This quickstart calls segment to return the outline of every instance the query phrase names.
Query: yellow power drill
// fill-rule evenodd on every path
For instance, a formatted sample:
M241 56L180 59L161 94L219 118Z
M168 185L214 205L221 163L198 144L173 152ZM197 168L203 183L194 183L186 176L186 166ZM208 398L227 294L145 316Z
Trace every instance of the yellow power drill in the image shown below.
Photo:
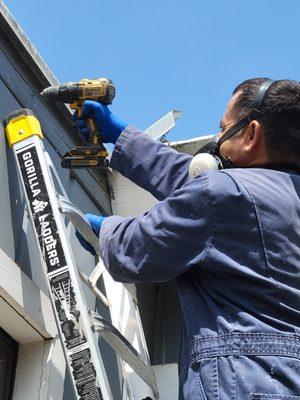
M43 90L41 95L46 98L58 102L68 103L72 109L76 110L80 119L82 112L82 108L84 100L92 100L100 102L106 105L111 105L115 95L115 88L113 83L110 79L104 78L90 80L86 78L78 82L70 82L55 86L51 86ZM106 169L108 166L108 161L107 159L108 153L101 140L101 133L95 122L92 118L88 118L86 121L89 132L88 144L85 146L73 147L63 156L61 164L63 168L93 168Z

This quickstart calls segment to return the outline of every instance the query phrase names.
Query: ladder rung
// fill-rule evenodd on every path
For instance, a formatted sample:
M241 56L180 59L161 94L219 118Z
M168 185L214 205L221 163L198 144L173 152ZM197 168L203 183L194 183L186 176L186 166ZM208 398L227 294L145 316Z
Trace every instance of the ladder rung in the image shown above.
M110 308L110 303L103 293L95 286L92 284L89 278L86 274L81 271L79 271L79 274L81 279L93 293L106 307Z
M99 261L92 272L89 277L89 280L92 286L96 286L98 280L105 270L105 267L103 262Z
M156 397L158 395L155 376L151 366L146 364L142 359L140 355L127 339L109 322L101 317L96 313L90 310L91 320L92 326L95 332L96 332L107 341L107 342L116 352L150 387L153 391Z

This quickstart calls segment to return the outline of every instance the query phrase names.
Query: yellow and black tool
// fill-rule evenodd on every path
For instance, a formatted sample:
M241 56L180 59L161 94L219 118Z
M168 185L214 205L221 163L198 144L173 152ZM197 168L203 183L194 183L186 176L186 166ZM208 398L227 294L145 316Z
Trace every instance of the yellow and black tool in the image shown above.
M55 86L51 86L43 90L41 95L46 98L53 101L66 103L70 104L71 108L77 111L79 119L81 117L83 104L85 100L93 100L107 105L111 104L115 96L115 88L112 81L106 78L92 79L84 79L78 82L70 82ZM92 118L86 119L89 135L88 144L85 146L73 147L63 156L61 164L63 168L93 168L106 169L108 166L107 151L102 142L100 131L95 122Z

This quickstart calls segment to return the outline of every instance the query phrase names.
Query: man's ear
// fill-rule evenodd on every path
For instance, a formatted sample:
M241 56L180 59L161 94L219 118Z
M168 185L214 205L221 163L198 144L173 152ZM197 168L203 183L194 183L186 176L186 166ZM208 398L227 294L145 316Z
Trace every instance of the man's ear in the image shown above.
M263 128L260 122L255 120L254 120L252 121L251 121L248 127L247 133L245 136L245 143L244 141L245 146L245 150L248 152L252 152L252 151L257 149L257 148L261 143L263 139Z

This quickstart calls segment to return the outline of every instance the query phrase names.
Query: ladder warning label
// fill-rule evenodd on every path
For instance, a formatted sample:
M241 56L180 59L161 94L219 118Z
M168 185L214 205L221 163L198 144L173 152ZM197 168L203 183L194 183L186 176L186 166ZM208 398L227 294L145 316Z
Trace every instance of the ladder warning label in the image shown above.
M86 339L80 327L80 313L76 306L75 296L68 271L50 278L50 286L55 301L55 305L64 337L66 346L68 350L86 343Z
M55 310L59 327L61 332L61 339L66 350L68 364L69 364L75 385L78 400L103 400L101 390L97 382L98 380L91 356L90 348L83 330L83 326L74 291L69 271L65 267L63 271L58 271L62 268L67 266L65 255L61 243L57 225L54 216L40 162L35 145L16 152L30 208L33 218L34 227L36 231L39 245L46 267L47 276L49 283Z
M73 376L75 380L79 395L81 400L95 400L102 399L101 391L99 387L95 387L95 379L96 375L95 370L90 360L91 357L89 349L85 349L75 354L71 355L71 362L73 370Z
M35 147L31 147L31 148L18 152L17 156L21 171L22 176L34 221L34 225L37 232L39 244L46 264L48 273L52 272L66 265L66 262L58 233L57 225L53 216L53 212L43 176Z

